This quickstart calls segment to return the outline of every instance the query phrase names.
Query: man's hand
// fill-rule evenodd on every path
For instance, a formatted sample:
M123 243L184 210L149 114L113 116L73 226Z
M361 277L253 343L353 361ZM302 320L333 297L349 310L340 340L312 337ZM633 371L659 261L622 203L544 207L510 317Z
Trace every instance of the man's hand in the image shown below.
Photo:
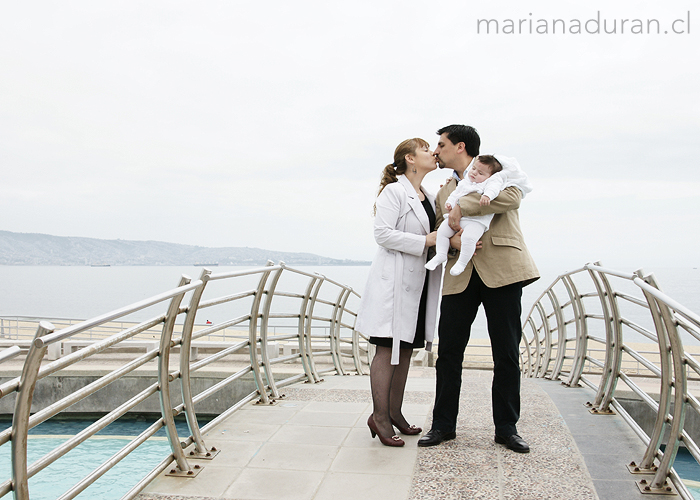
M460 223L461 215L461 208L458 202L455 207L453 207L449 214L448 221L447 221L450 228L454 231L460 231L461 229Z
M460 229L459 231L455 233L451 238L450 236L450 246L458 251L461 250L461 234L463 233L463 229Z
M486 206L490 205L491 200L490 199L488 196L484 195L483 194L480 200L480 206Z
M463 229L461 229L450 238L450 246L455 249L459 251L461 250L461 236L463 232ZM475 250L482 249L483 245L480 239L475 246Z

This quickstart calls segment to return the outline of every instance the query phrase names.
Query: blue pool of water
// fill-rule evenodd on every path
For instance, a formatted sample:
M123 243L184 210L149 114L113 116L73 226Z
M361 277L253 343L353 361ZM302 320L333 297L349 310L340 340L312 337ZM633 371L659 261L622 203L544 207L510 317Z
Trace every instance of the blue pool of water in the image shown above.
M76 448L29 480L29 487L32 500L54 500L69 489L152 424L155 420L140 416L122 418ZM162 461L171 451L163 428L157 434L139 447L88 488L75 498L83 500L118 500ZM28 442L28 461L32 463L94 422L90 419L62 418L48 421L30 430L30 438ZM674 466L681 478L700 483L700 466L685 448L680 448ZM0 446L0 483L11 478L10 443ZM190 434L185 421L177 419L178 434L181 438ZM700 500L700 487L688 486L695 499ZM0 420L0 432L12 424L8 420ZM207 421L200 421L200 427Z
M693 481L693 483L700 483L700 466L687 449L681 447L678 451L674 464L674 468L680 477L686 480ZM700 500L700 486L696 486L686 485L691 493L692 493L695 499Z
M52 500L64 493L108 459L154 422L142 417L130 417L120 419L37 474L29 480L29 489L32 500ZM170 453L170 447L165 434L165 430L161 429L154 437L145 442L79 495L75 498L86 500L110 500L119 499L144 477ZM30 464L43 456L94 422L94 420L65 418L46 422L30 430L30 437L28 441L28 460ZM0 447L0 483L11 478L10 442ZM190 434L185 421L177 421L178 434L181 438ZM12 425L10 421L0 421L0 431Z

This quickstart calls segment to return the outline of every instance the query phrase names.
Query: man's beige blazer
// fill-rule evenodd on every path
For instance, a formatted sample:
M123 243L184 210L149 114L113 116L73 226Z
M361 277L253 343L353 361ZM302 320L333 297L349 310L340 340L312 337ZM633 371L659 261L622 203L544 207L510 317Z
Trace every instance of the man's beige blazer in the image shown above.
M523 193L516 187L509 187L504 190L487 206L481 206L479 202L481 195L477 193L472 193L460 199L460 205L462 209L462 216L470 216L495 214L490 226L481 239L483 247L476 251L465 271L458 276L451 276L449 271L456 261L458 256L449 256L444 276L442 295L459 294L467 288L474 266L486 286L493 289L521 281L526 286L539 278L539 272L526 246L520 226L518 211ZM436 198L436 228L444 222L445 202L457 185L457 180L453 176L439 191Z

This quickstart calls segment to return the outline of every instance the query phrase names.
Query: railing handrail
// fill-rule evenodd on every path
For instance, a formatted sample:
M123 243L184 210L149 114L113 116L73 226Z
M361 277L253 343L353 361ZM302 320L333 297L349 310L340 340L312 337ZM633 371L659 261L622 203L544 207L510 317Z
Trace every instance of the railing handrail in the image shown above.
M148 432L135 439L120 452L68 490L61 498L67 500L75 497L161 427L165 427L172 454L156 468L161 471L175 462L176 475L192 477L202 468L193 469L189 464L180 443L194 444L197 458L212 457L217 454L205 445L193 406L250 372L254 374L255 390L222 414L229 414L239 408L242 403L256 399L266 402L278 397L277 388L305 378L310 384L320 381L313 356L330 355L332 362L332 371L341 374L353 369L359 374L365 373L369 358L366 342L354 332L354 312L345 307L349 295L359 296L351 288L316 274L269 262L267 266L240 271L214 274L205 269L200 279L193 281L183 275L180 286L96 317L58 329L48 322L41 322L24 361L21 377L3 384L0 398L16 392L17 398L12 427L0 435L0 445L10 440L12 445L12 478L0 484L0 497L12 491L16 500L29 500L28 479L153 394L159 394L161 418ZM31 465L27 461L27 436L30 429L149 361L158 359L158 380L89 427ZM42 378L125 342L142 331L142 325L152 328L157 325L163 325L159 346L31 416L30 412L35 384ZM194 363L190 359L191 339L217 334L228 321L198 331L193 328L199 309L253 297L250 312L232 320L236 325L248 322L246 337L239 337L226 348ZM302 300L302 308L292 315L282 315L298 321L297 331L283 336L299 345L298 354L269 356L267 347L269 318L279 315L275 310L275 286L283 273L295 274L315 283L313 292L293 297L289 293L279 292L285 299ZM41 362L47 350L61 345L79 334L123 318L142 309L160 304L166 306L167 313L153 319L119 331L85 347L76 352L42 367ZM225 355L241 352L244 348L248 350L251 363L198 394L191 393L190 373L220 359ZM209 281L224 281L251 275L259 277L258 285L252 292L232 293L205 301L199 301ZM271 365L300 360L305 371L284 380L275 380ZM346 339L352 343L352 365L343 366L342 343L337 341L341 327L353 332ZM178 437L173 418L184 411L192 434L188 438ZM180 379L183 404L172 407L169 382ZM169 366L170 350L180 345L180 368L173 371ZM0 352L0 362L17 356L21 348L15 346ZM186 315L180 337L172 338L176 319L181 313ZM325 283L340 290L330 298L320 296L319 289ZM133 498L148 484L142 479L122 499ZM331 314L312 314L317 301L320 307L331 307ZM179 305L187 292L193 292L190 305ZM319 327L318 323L325 323L323 333L315 333ZM350 315L351 321L342 321L345 314Z
M524 375L564 380L565 385L578 387L579 381L597 391L595 400L589 404L593 413L604 414L616 411L630 425L647 447L643 458L635 457L636 468L655 476L639 487L652 492L666 492L669 479L684 500L693 498L673 468L676 453L680 444L684 444L696 460L700 462L700 447L683 429L686 410L690 407L700 408L697 397L688 391L687 381L691 371L700 376L700 365L684 347L679 326L695 339L700 341L700 316L658 289L655 277L640 270L630 273L609 269L596 262L558 276L535 301L524 323L521 362ZM623 383L657 414L650 436L636 423L616 398L618 381ZM625 356L642 366L646 377L660 379L659 403L623 370L623 360ZM645 309L653 322L653 332L620 313L618 299L623 299L630 305ZM644 352L633 349L624 340L627 329L656 342L657 350ZM609 278L617 278L633 284L644 295L641 299L614 290ZM573 281L573 275L588 275L596 292L579 292ZM585 300L592 300L603 312L593 314L579 311ZM583 372L586 364L593 365L592 371L601 373L598 385ZM604 358L593 355L601 349L588 346L588 340L605 343ZM605 338L596 337L590 332L601 320L604 324ZM566 334L566 325L576 325L577 336L573 337ZM550 368L552 357L568 360L567 367L562 363ZM664 432L669 436L665 449L661 449Z

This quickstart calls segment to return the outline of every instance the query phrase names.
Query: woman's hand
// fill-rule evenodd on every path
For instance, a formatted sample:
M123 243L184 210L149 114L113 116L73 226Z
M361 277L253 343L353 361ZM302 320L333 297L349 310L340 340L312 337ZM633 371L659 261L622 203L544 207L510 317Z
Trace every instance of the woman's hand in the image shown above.
M426 235L426 242L425 246L428 247L435 246L436 242L437 231L434 231Z

